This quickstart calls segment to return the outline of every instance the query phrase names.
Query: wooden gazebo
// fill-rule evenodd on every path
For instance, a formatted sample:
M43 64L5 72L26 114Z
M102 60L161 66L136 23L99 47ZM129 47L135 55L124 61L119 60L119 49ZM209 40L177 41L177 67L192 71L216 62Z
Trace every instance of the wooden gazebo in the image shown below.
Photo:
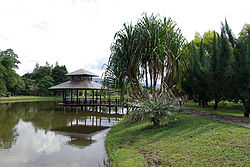
M79 69L79 70L66 74L66 76L70 76L71 80L60 84L49 88L49 90L62 90L62 99L63 97L62 103L58 103L63 106L80 107L82 111L84 105L85 107L90 106L95 107L99 106L116 107L120 105L120 100L118 99L111 100L110 98L102 98L102 95L101 90L105 91L109 91L106 89L99 83L92 81L93 76L94 77L98 77L98 75L93 74L93 73L83 69Z

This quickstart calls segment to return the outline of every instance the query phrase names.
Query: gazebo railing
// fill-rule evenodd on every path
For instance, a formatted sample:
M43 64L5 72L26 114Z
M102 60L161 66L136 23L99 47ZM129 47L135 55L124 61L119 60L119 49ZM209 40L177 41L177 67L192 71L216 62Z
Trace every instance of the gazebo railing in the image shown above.
M83 98L67 97L67 98L63 100L63 103L67 104L71 104L88 105L119 105L121 104L120 99L117 98L113 99L103 99L99 100L101 99L85 98L87 99Z

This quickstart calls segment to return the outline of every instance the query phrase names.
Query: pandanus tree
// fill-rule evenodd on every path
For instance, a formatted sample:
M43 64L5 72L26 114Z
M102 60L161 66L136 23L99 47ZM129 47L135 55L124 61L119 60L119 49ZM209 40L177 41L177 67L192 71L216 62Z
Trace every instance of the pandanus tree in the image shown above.
M116 88L120 88L123 93L129 86L131 91L130 95L135 99L144 101L146 98L145 92L150 91L154 99L161 96L175 86L180 87L180 83L182 74L185 70L183 48L185 45L185 40L181 33L180 29L178 29L176 23L170 18L166 18L160 19L158 14L157 16L152 15L148 16L145 13L134 26L131 24L124 24L122 29L115 34L114 41L111 46L111 53L105 73L105 82L111 84ZM141 83L145 83L145 89L143 88ZM157 84L161 85L158 88Z

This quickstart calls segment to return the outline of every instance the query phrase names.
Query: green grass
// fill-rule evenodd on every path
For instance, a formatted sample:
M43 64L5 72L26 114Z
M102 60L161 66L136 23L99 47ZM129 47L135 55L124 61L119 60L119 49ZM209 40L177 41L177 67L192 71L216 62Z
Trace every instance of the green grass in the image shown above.
M165 127L153 128L151 123L147 122L128 125L122 124L112 127L108 134L105 142L108 155L111 166L117 166L121 167L126 166L195 166L250 166L250 129L221 122L182 113L177 116L177 121L171 124L171 127Z
M61 97L51 97L35 96L14 96L10 97L0 97L0 103L6 103L21 102L25 102L40 101L56 101L61 100Z
M213 109L213 103L209 103L209 104L210 105L205 108L203 108L196 103L192 102L193 101L188 101L184 106L192 108L196 110L198 110L211 113L211 114L222 115L233 116L240 117L244 117L244 106L242 104L228 103L219 103L218 109L216 110Z

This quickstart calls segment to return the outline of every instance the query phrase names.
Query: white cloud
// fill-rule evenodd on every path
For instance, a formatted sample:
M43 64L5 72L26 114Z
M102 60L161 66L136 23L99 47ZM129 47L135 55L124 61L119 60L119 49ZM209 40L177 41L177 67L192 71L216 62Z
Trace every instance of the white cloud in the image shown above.
M0 19L1 23L0 30L0 48L3 50L9 48L13 48L18 55L21 63L17 72L21 74L32 71L37 61L41 66L47 61L50 63L60 62L58 63L66 66L70 72L79 68L85 68L101 74L100 64L107 62L110 52L109 48L113 40L114 34L121 28L124 22L136 22L141 16L143 12L159 14L162 16L170 17L175 21L181 29L184 35L188 40L192 39L196 31L202 33L210 29L220 31L220 23L226 17L234 33L238 34L244 23L249 23L249 18L250 12L249 7L250 3L246 0L230 1L223 0L219 1L214 0L208 1L203 1L195 0L191 1L143 0L21 0L2 0L0 3Z

